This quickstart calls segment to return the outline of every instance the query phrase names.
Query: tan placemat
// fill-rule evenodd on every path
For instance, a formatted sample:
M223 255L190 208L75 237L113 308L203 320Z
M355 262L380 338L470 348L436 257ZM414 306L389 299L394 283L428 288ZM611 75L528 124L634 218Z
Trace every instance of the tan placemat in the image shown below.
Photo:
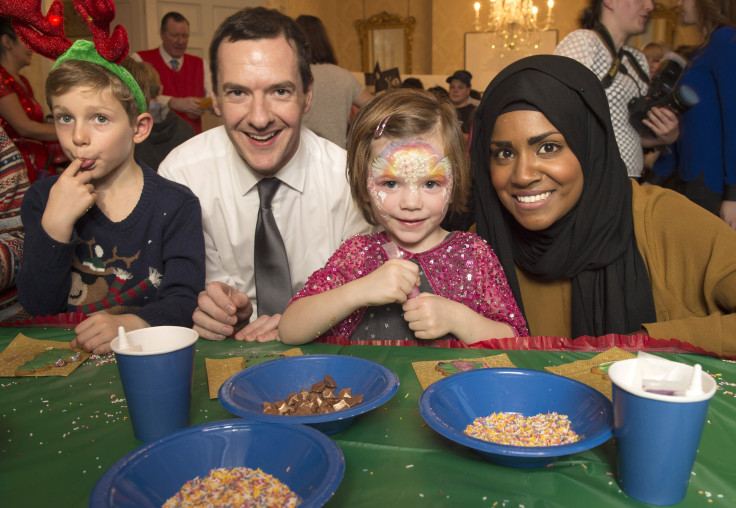
M504 367L516 367L505 353L497 355L470 359L453 359L434 361L425 361L413 362L412 365L423 390L436 381L452 374L468 370L473 370L481 368Z
M210 399L217 399L218 392L223 383L233 375L247 367L273 359L287 357L300 356L304 353L298 348L293 348L283 352L267 352L250 355L247 358L239 356L223 359L217 359L205 358L205 365L207 374L209 394Z
M38 340L27 337L19 333L0 355L0 377L34 377L57 376L67 376L89 358L91 354L81 349L74 349L70 347L68 342L64 342L48 340ZM31 373L17 374L17 369L38 355L50 349L63 349L71 351L69 357L76 352L80 353L79 360L60 367L51 367L46 370Z
M612 395L611 382L607 374L608 368L613 362L628 359L635 358L635 355L616 347L614 347L595 356L595 357L585 360L579 360L566 364L544 368L549 372L567 377L581 382L599 391L611 399Z

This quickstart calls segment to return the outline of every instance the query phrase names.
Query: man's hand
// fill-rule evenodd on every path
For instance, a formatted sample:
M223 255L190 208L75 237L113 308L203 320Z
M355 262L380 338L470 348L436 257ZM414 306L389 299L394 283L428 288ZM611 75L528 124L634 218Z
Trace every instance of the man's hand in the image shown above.
M202 338L213 340L222 340L232 335L248 323L253 311L252 305L247 295L222 282L213 282L208 284L205 290L199 294L198 305L193 314L194 328Z
M177 98L173 97L169 101L169 107L177 111L182 112L193 118L199 118L204 114L205 110L201 105L202 98L196 97Z

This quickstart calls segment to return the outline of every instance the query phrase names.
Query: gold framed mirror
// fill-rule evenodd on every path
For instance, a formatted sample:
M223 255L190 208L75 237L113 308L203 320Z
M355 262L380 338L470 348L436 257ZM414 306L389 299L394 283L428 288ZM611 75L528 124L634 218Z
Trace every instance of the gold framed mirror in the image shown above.
M412 73L412 44L415 19L412 15L404 18L398 15L389 13L384 11L367 19L356 20L354 24L358 30L361 43L363 71L367 73L372 72L376 63L380 65L381 71L397 67L401 73Z
M646 30L643 34L633 37L629 43L633 47L640 48L649 42L655 41L667 43L672 48L675 42L675 36L680 10L676 7L669 7L659 2L654 2L654 8L649 15L649 21Z

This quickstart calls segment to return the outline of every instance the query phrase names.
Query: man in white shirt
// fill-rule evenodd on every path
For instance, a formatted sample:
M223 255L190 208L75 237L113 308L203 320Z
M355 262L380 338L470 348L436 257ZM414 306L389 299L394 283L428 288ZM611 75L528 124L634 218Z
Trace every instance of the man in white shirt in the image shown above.
M209 107L205 99L211 95L210 82L210 72L204 59L186 53L189 39L189 21L179 12L169 12L162 18L160 33L162 44L158 48L132 53L131 58L149 63L156 69L162 84L162 95L158 96L157 101L170 108L191 125L196 134L202 132L201 117Z
M292 294L301 288L312 271L323 266L329 257L346 238L371 230L352 201L345 173L345 151L301 126L302 116L310 109L312 79L304 36L292 19L274 10L259 7L244 9L225 20L215 33L209 53L215 70L212 98L215 111L223 120L224 126L207 131L178 147L162 162L159 172L166 177L189 186L201 201L207 260L207 288L201 294L194 315L195 328L203 338L219 340L234 334L236 339L261 341L277 339L280 314L262 315L250 323L259 303L254 276L257 220L260 204L258 183L273 176L281 182L270 206L286 250Z

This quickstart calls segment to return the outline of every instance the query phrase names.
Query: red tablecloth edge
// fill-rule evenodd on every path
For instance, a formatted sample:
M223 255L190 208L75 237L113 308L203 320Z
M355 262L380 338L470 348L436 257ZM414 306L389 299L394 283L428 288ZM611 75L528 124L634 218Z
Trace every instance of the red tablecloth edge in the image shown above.
M547 336L527 337L515 337L482 341L469 345L457 340L444 339L435 341L411 340L402 341L380 340L365 341L361 340L351 340L346 337L330 337L318 339L317 342L341 345L391 345L483 349L514 350L574 351L602 352L616 346L624 351L636 352L640 351L668 353L689 353L720 357L720 355L678 339L657 339L644 334L625 335L615 334L608 334L600 337L582 336L574 339ZM0 323L0 326L22 327L29 326L72 329L88 316L82 313L67 313L50 316L41 316L17 322ZM736 357L724 357L730 359L736 359Z
M0 326L9 327L35 327L56 328L73 329L81 322L88 317L86 314L78 312L76 313L63 313L55 315L39 316L24 320L7 322L0 322Z
M456 340L423 341L419 340L395 341L357 341L344 337L336 337L320 338L319 342L342 345L389 345L484 349L513 350L574 351L602 352L616 346L624 351L636 352L640 351L668 353L691 353L719 357L720 355L677 339L657 339L644 334L625 335L613 334L608 334L600 337L583 336L573 339L561 337L540 336L534 337L515 337L482 341L469 345Z

